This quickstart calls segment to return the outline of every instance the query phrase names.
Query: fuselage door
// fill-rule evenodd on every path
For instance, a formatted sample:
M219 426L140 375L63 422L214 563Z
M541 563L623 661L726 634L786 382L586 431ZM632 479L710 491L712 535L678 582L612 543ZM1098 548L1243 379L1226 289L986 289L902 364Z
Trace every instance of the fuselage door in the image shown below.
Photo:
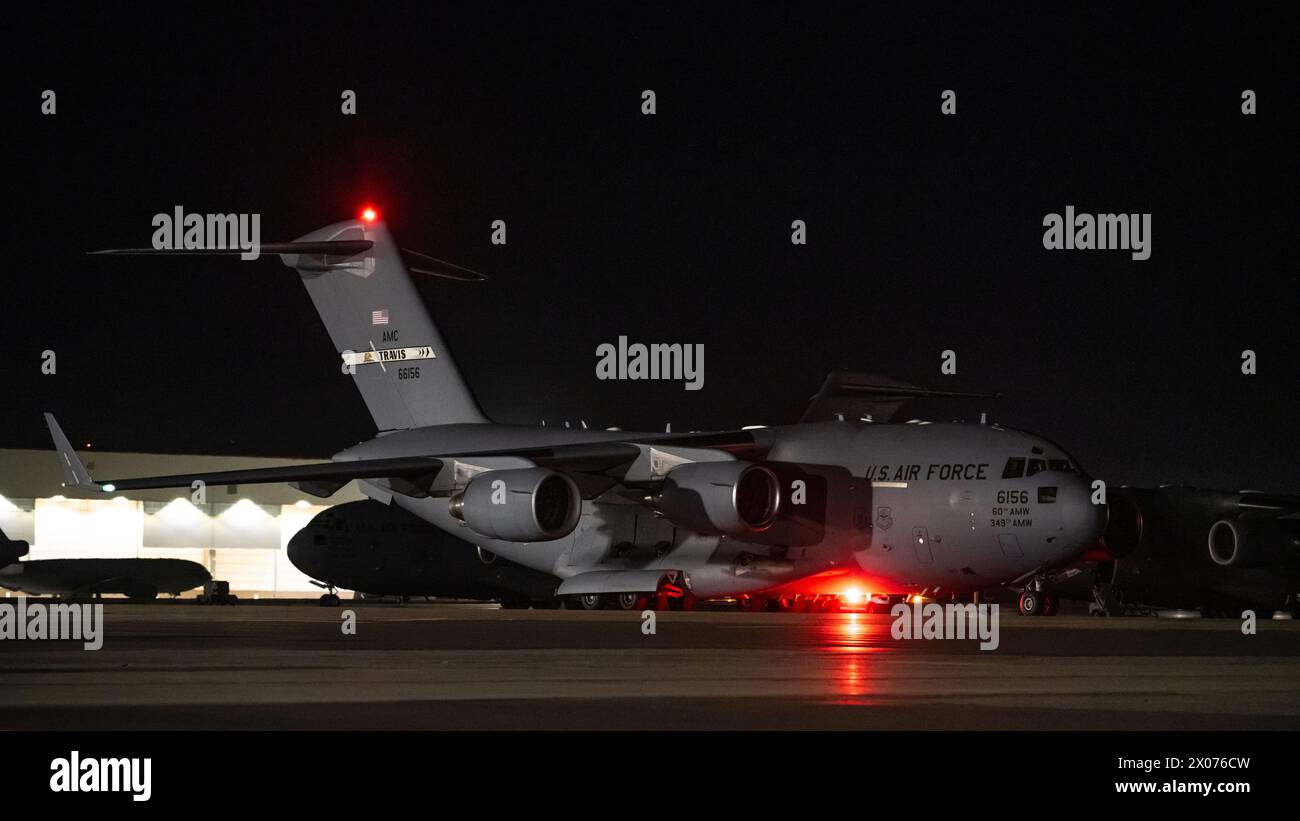
M1015 558L1023 557L1023 551L1019 543L1017 535L1013 533L1004 533L998 535L998 541L1002 551L1005 556Z
M919 563L925 564L929 564L933 562L933 556L927 527L914 527L912 530L912 540L916 555Z

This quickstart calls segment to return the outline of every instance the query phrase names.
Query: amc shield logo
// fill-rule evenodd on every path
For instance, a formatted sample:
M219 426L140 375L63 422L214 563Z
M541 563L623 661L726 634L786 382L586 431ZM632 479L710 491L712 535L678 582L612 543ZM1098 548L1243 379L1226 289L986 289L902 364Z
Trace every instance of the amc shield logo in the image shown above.
M894 522L891 513L891 508L887 507L878 507L875 523L878 528L882 530L888 530L893 526Z

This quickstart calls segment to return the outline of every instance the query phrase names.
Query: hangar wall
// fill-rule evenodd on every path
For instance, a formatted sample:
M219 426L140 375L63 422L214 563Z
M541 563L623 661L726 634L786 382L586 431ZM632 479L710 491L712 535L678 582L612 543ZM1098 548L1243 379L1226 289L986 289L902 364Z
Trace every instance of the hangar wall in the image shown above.
M298 597L320 591L287 560L287 542L314 516L331 505L364 498L352 482L327 500L315 499L284 484L208 487L204 501L195 503L186 489L132 491L109 498L85 498L87 494L62 488L60 471L54 451L0 450L0 529L10 538L28 541L32 547L25 559L80 558L181 558L205 565L215 578L229 581L232 590L245 597ZM81 455L93 476L110 478L174 474L199 470L228 470L306 464L316 460L125 453L85 452Z

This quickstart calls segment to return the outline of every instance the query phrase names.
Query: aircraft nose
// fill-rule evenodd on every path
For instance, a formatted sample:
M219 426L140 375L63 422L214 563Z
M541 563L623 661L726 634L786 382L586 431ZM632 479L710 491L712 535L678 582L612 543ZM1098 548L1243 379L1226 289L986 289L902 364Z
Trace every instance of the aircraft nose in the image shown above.
M289 540L286 550L287 558L297 568L308 575L313 575L316 568L314 559L316 554L312 547L313 529L309 526L303 528Z

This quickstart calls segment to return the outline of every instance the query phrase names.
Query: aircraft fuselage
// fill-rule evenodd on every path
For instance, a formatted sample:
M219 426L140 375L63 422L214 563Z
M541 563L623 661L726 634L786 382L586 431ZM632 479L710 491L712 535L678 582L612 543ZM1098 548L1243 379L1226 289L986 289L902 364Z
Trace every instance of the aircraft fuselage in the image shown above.
M993 425L953 423L882 424L820 422L751 430L760 463L796 467L803 483L803 501L796 503L793 486L783 514L791 518L789 537L751 541L694 532L657 515L617 487L583 502L581 519L573 532L552 541L520 543L481 537L452 515L445 496L417 497L362 483L367 493L392 502L452 534L523 565L565 579L587 572L658 569L684 571L695 595L716 596L757 592L832 569L851 569L868 578L878 592L981 589L1011 582L1043 568L1066 563L1099 537L1107 519L1105 505L1092 504L1090 482L1062 449L1042 437ZM449 425L391 433L342 452L335 459L378 458L416 452L440 454L620 440L639 435L621 432L483 425Z

